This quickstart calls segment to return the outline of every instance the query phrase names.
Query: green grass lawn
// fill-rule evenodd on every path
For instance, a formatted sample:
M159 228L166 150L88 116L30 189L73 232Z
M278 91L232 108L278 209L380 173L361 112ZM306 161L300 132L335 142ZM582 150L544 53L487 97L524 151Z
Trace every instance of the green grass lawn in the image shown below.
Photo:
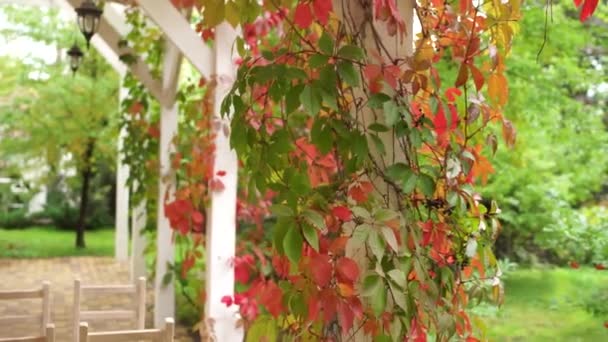
M490 341L574 341L596 342L608 341L608 329L603 325L608 319L608 271L599 271L589 268L573 269L522 269L509 273L505 281L505 304L499 309L485 305L475 309L474 312L479 314L487 325L487 336ZM588 306L594 307L598 314L592 314Z
M72 231L60 230L53 227L33 227L25 229L15 230L0 229L0 258L40 258L74 256L111 256L114 252L114 229L98 229L85 232L85 240L87 247L83 249L78 249L74 247L75 241L75 233Z

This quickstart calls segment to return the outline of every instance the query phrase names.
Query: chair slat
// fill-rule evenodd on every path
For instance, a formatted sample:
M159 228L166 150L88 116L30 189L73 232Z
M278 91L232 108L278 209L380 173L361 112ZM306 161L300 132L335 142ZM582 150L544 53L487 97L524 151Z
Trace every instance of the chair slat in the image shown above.
M14 315L12 316L4 316L0 317L0 326L9 326L24 323L33 326L37 326L41 324L42 319L42 315Z
M156 329L148 329L144 330L116 331L105 332L89 333L88 338L88 342L129 342L137 340L147 340L158 341L160 342L163 335L163 331Z
M26 337L8 338L0 338L0 342L45 342L47 341L46 337L42 336L30 336Z
M105 311L80 311L80 321L97 320L117 319L115 320L123 319L131 319L136 318L137 315L135 311L129 310L109 310Z
M136 286L132 285L83 285L81 287L83 295L92 294L98 295L119 294L136 294Z
M41 298L43 295L43 289L31 289L29 290L4 291L0 291L0 300L11 300L20 299L37 298Z

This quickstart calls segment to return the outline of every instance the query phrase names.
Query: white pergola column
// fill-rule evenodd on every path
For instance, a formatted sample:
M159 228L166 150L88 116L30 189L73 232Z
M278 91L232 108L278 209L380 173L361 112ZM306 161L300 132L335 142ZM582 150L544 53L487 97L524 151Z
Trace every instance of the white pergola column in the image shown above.
M157 251L156 270L154 286L155 294L154 319L155 328L163 326L165 318L175 316L175 295L173 281L166 286L162 283L164 275L169 272L168 263L174 263L175 257L174 246L172 240L172 231L169 220L165 217L164 204L174 199L176 180L170 157L174 150L173 138L177 134L179 109L175 99L175 94L177 90L177 84L182 57L178 49L168 41L165 51L163 70L163 94L166 104L162 105L161 112L160 135L160 147L159 160L160 164L159 193L157 212Z
M124 140L127 134L124 128L119 132L118 145L116 179L115 222L115 259L119 261L128 261L129 223L129 189L126 183L129 176L129 166L123 163L123 154L122 152ZM127 90L120 87L119 102L120 104L127 95Z
M132 236L131 240L132 244L131 253L131 270L130 274L132 282L134 282L141 277L146 277L146 262L144 252L147 242L146 237L141 233L145 228L147 219L146 202L145 200L136 205L132 210L131 224L132 230Z
M226 175L220 178L225 188L221 191L216 191L211 194L211 205L207 212L206 269L206 289L205 318L212 326L217 341L243 341L244 332L242 328L237 328L237 316L236 307L228 307L220 301L223 296L233 296L235 285L233 262L235 254L236 236L236 212L238 161L236 152L230 147L230 136L223 127L230 127L230 118L221 118L221 103L232 86L235 76L235 67L232 52L237 33L226 21L225 22L216 27L214 47L215 74L218 82L214 96L214 120L222 122L216 133L215 143L216 147L215 155L214 174L218 171L225 171Z

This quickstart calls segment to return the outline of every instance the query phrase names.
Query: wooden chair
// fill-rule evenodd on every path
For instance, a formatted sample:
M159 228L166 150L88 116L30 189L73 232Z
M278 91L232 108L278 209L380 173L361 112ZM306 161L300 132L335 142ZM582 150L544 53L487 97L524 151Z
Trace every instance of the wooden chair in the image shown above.
M99 320L113 320L136 319L136 324L135 329L145 329L145 317L146 309L145 305L146 293L146 278L140 277L136 284L120 285L82 285L80 280L76 279L74 283L73 322L74 341L79 342L80 321ZM81 302L83 296L104 296L113 294L128 294L133 295L135 309L127 310L109 310L81 311Z
M50 292L50 283L46 280L39 289L4 291L0 291L0 300L34 299L38 298L42 298L42 314L38 315L20 315L0 317L0 326L9 326L25 322L34 325L39 325L40 329L38 335L15 338L0 338L0 342L55 342L55 328L53 324L50 324L51 303Z
M174 340L175 324L173 318L166 318L164 329L143 329L135 330L113 331L88 333L88 323L84 322L80 323L79 328L79 338L80 342L124 342L141 341L166 342L173 342Z

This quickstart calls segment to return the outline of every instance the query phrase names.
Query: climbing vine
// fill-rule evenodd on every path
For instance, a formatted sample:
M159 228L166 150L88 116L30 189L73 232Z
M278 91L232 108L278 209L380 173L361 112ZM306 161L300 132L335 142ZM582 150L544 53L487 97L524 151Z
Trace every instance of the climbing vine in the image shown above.
M348 340L360 335L373 336L375 341L425 341L429 335L443 341L455 336L470 341L478 340L466 310L472 298L489 297L499 303L502 299L500 273L491 247L500 229L498 204L482 199L474 188L495 171L489 159L500 144L495 132L500 131L506 146L514 145L517 133L502 111L509 97L504 65L520 18L520 1L422 0L412 2L389 0L336 1L314 0L225 1L204 0L172 0L176 7L193 8L200 14L195 25L203 40L213 45L214 27L225 20L244 31L234 46L241 56L236 83L221 107L224 114L232 116L231 127L215 127L210 110L215 80L204 80L184 92L198 110L186 113L173 162L179 171L175 200L165 203L165 212L178 234L192 236L199 242L187 255L181 270L189 271L202 254L195 248L204 242L204 221L211 191L222 191L224 171L213 172L213 132L231 130L231 142L240 157L241 199L238 212L257 221L256 240L242 239L234 263L239 294L222 299L227 306L238 305L248 340ZM582 4L581 20L588 19L598 2L589 0ZM409 12L421 26L419 32L411 32ZM266 220L269 208L273 220Z

